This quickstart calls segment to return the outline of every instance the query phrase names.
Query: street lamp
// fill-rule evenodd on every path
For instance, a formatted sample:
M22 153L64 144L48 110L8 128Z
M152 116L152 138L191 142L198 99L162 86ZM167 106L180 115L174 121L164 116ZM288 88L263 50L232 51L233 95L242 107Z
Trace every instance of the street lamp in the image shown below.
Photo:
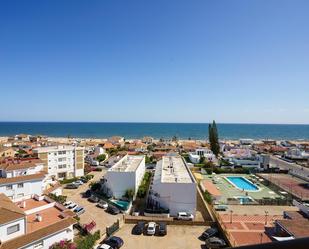
M230 210L230 222L232 225L232 218L233 210Z
M268 211L265 211L265 225L267 225L267 223Z

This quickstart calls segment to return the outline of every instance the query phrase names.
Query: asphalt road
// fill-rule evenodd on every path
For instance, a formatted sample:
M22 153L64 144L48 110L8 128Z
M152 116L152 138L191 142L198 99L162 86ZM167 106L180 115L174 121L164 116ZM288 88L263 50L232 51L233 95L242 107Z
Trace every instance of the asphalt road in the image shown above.
M270 159L270 163L271 167L278 167L281 169L289 170L292 173L300 176L306 178L309 182L309 168L303 167L294 163L290 163L278 158L274 156L271 156Z

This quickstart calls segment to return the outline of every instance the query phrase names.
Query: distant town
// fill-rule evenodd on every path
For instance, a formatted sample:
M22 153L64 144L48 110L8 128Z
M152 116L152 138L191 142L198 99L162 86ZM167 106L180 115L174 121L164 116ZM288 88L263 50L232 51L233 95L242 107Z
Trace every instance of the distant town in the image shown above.
M19 134L8 137L0 137L0 249L43 249L74 248L78 249L153 248L219 248L255 245L272 242L292 240L309 236L309 141L255 140L247 138L236 140L221 140L214 123L209 126L208 140L181 140L175 136L168 139L155 139L151 137L133 139L117 136L101 139L71 138L51 137L27 134Z

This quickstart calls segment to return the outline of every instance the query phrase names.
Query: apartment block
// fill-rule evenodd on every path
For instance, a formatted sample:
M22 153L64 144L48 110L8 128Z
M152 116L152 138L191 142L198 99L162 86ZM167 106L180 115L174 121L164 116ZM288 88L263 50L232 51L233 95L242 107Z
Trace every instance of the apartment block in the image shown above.
M185 162L181 156L164 156L157 164L153 181L149 197L149 201L153 204L154 207L168 209L171 216L176 216L178 212L187 212L195 215L196 211L197 191L196 186L197 188L196 182Z
M105 184L109 190L110 195L120 199L125 193L129 189L133 189L135 194L136 194L139 186L143 178L146 169L145 164L145 156L140 156L126 155L112 166L107 172L104 178Z
M67 179L75 177L84 176L84 147L77 147L69 145L59 145L57 146L39 147L34 149L33 153L44 162L44 170L49 174L47 175L55 179Z

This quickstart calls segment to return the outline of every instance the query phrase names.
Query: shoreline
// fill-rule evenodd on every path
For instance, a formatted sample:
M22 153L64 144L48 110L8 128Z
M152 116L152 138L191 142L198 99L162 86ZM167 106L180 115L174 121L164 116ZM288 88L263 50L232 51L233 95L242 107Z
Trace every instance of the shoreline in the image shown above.
M77 136L71 137L55 136L37 135L27 134L25 135L34 136L41 136L45 137L48 141L53 142L64 143L68 143L76 141L83 142L107 142L109 138L119 136L117 135L109 137L75 137ZM258 144L263 142L264 141L289 141L295 144L305 143L309 143L309 139L292 139L288 140L284 139L278 139L269 138L265 139L253 139L252 138L253 144ZM188 142L192 142L203 143L208 142L208 138L202 139L189 139L179 138L176 140L180 143ZM239 143L241 139L247 139L249 138L230 139L226 138L219 138L219 141L223 143ZM151 137L149 136L145 136L138 138L129 138L121 136L118 137L123 137L126 141L131 142L141 140L145 137ZM8 138L13 137L11 136L0 136L0 142L7 141ZM158 138L152 137L154 143L155 142L159 142L160 138ZM170 140L173 138L171 137L166 140ZM13 136L17 135L19 134L16 134Z

